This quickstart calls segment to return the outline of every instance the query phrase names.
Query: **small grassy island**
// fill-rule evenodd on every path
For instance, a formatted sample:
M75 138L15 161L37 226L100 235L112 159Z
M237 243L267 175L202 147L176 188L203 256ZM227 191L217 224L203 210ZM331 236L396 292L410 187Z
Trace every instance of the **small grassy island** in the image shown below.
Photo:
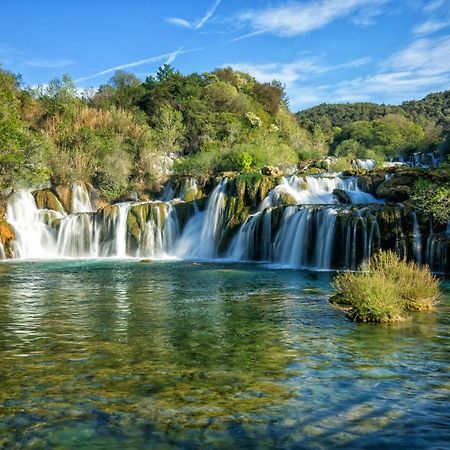
M427 266L421 267L414 262L410 262L400 259L393 251L380 251L371 258L367 265L363 265L358 272L349 272L338 274L332 284L337 293L330 298L331 303L345 310L348 316L356 321L367 322L397 322L407 319L412 311L432 310L440 296L438 279L432 274Z

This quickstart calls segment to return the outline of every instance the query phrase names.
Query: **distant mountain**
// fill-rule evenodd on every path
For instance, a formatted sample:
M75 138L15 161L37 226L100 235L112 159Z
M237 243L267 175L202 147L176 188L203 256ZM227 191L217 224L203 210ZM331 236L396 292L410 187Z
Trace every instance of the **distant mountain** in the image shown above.
M356 121L371 121L385 116L389 114L400 114L418 123L431 123L432 125L447 126L450 124L450 90L442 92L429 94L425 98L418 100L407 101L398 106L372 103L367 102L363 103L327 104L326 103L301 111L296 114L300 124L305 127L312 129L317 123L325 130L334 127L342 127L350 124Z

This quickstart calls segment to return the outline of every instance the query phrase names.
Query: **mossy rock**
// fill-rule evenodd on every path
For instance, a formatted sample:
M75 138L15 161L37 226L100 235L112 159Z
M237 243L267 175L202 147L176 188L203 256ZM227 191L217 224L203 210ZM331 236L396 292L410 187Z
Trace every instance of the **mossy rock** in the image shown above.
M401 185L387 181L379 186L376 192L376 196L384 199L389 202L396 203L403 202L407 200L411 197L411 186L401 184Z
M374 171L363 175L358 176L358 184L359 188L365 192L369 193L374 194L378 188L385 180L386 176L386 172Z
M4 219L0 219L0 243L2 244L5 255L7 258L11 258L13 255L12 248L12 244L16 238L14 228Z
M201 200L194 202L183 202L177 203L173 205L176 211L179 225L181 230L183 229L189 220L193 217L197 210L196 207L199 209L203 209L205 205L205 200L201 199Z
M60 200L51 189L45 189L43 190L38 190L33 192L32 194L36 202L37 207L40 209L47 209L56 211L60 213L65 214L68 210L65 209Z
M342 189L336 188L332 192L338 203L343 204L352 204L352 199L348 192Z
M117 215L119 209L117 205L112 205L108 204L104 206L97 212L99 216L103 217L105 219L115 219Z
M134 205L129 209L127 219L127 230L129 234L134 240L133 247L137 247L139 244L147 222L151 221L155 222L159 221L162 228L164 227L167 213L167 204L158 202L158 203L149 202L149 203Z
M186 192L183 199L185 202L191 202L197 199L198 191L198 189L194 187L190 187Z
M297 202L296 200L291 194L287 193L282 193L280 197L280 201L282 205L288 206L292 206L297 204Z
M72 212L72 188L66 185L59 185L53 187L53 190L59 199L62 205L65 210L66 211L70 213Z

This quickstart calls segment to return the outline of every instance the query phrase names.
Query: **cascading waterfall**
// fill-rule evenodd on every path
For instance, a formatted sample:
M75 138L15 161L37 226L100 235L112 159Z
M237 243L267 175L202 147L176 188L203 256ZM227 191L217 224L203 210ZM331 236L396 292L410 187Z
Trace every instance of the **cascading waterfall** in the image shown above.
M151 257L162 256L171 251L179 232L176 212L172 205L160 203L143 203L150 205L151 216L145 224L136 249L130 250L129 242L130 238L127 226L128 213L132 207L141 204L123 203L111 206L109 214L102 212L79 212L66 215L54 211L38 209L33 195L29 192L21 191L13 194L9 200L6 219L14 228L16 235L16 240L13 247L14 257L22 259L87 258L104 257ZM81 199L87 200L82 194L74 204L78 208L87 209L90 204L77 201Z
M336 196L332 193L336 188L345 191L350 197L354 204L381 203L382 201L377 199L372 195L361 190L358 185L357 177L347 177L343 178L336 176L324 176L320 177L314 176L307 176L303 178L292 176L283 178L281 184L274 188L264 200L260 206L260 210L270 207L278 206L283 203L283 199L287 195L298 204L334 204L338 203Z
M88 191L85 186L73 182L72 187L72 213L96 212L93 205Z
M406 157L400 156L390 159L393 162L399 163L407 165L411 167L419 167L423 168L434 167L439 167L443 160L443 159L437 150L432 152L417 152L410 155Z
M220 240L220 236L223 231L223 215L226 203L225 194L228 182L227 178L224 178L214 189L209 199L206 211L199 212L191 218L191 220L187 223L176 247L175 252L177 256L181 257L199 259L210 259L218 256L218 247Z
M56 256L56 232L47 222L48 216L51 215L56 219L61 218L61 214L55 211L43 210L39 210L31 192L24 191L14 192L7 205L6 219L14 228L16 236L15 244L13 248L14 257L23 259L50 258Z
M236 260L255 260L272 261L290 267L305 267L319 269L333 269L333 254L336 238L336 220L340 210L338 206L330 206L338 203L333 191L339 189L347 193L353 204L364 204L381 203L375 197L359 189L356 177L341 178L337 176L325 177L307 176L303 178L293 176L283 178L281 184L274 188L261 203L256 214L251 215L240 228L231 244L227 257ZM348 223L344 236L346 241L345 251L348 267L355 267L360 256L357 249L363 237L363 258L369 257L372 250L373 236L377 229L376 221L373 217L368 225L358 217L353 217ZM283 213L277 234L272 237L272 211L283 204L286 200L300 206L287 206Z
M73 187L72 206L78 212L70 214L38 208L35 199L36 193L22 191L14 193L9 199L6 218L15 230L16 240L8 249L15 258L32 259L116 257L210 259L221 257L233 260L265 261L283 266L324 270L337 269L356 269L360 263L369 258L376 248L394 248L399 255L413 258L420 263L426 262L436 271L445 270L450 232L435 233L430 225L430 233L422 236L416 213L399 206L383 205L370 194L360 190L357 177L321 176L289 176L267 194L260 204L233 235L231 218L236 204L230 195L234 188L226 178L217 185L210 196L205 210L199 211L194 202L186 209L179 197L170 202L125 202L107 206L95 213L87 187ZM180 196L198 188L193 180L189 180L181 185ZM339 204L336 189L343 191L338 193L348 203ZM3 245L0 249L0 258L6 257Z

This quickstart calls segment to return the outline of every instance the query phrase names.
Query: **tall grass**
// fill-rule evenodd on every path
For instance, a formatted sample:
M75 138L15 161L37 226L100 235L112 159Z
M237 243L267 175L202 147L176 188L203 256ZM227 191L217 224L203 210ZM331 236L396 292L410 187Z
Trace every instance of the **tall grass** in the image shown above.
M368 263L357 272L338 274L332 284L337 293L331 298L331 302L344 309L350 318L356 321L369 322L394 322L406 319L412 311L432 310L440 295L438 279L432 274L427 266L422 267L413 262L409 262L401 259L392 251L381 251L373 256Z

